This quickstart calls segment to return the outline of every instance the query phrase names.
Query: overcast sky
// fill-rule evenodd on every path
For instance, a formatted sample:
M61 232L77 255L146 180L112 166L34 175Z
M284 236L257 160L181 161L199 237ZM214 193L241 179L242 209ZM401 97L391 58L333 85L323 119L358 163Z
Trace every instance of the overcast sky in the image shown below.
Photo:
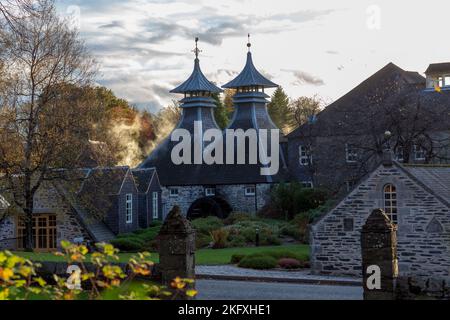
M431 1L353 0L302 1L296 0L122 0L58 0L58 7L62 14L74 14L82 36L100 64L98 83L112 89L119 96L127 99L141 108L154 112L179 97L168 93L171 89L186 79L192 72L194 39L197 35L200 39L199 47L203 50L200 57L202 70L210 80L222 85L232 79L245 65L247 33L252 33L252 51L256 67L273 81L282 86L292 98L317 94L328 101L334 101L388 63L393 62L403 69L424 72L429 63L450 61L449 21L450 1L438 0Z

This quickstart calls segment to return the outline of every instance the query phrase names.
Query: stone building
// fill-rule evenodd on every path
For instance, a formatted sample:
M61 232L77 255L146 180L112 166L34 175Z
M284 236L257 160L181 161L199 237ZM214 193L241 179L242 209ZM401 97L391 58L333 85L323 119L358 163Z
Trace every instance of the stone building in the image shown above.
M61 240L68 240L74 242L89 242L94 243L111 241L119 234L132 232L147 227L155 220L161 220L162 216L161 203L161 190L157 173L155 169L139 170L132 170L127 167L116 167L112 168L100 168L81 170L69 173L62 179L42 184L34 197L33 222L33 232L36 251L49 251L57 249ZM24 238L25 226L22 213L8 212L5 208L0 216L0 249L22 249L24 245Z
M388 156L375 170L335 207L318 221L310 227L311 257L312 270L316 273L322 273L336 275L344 275L361 276L361 235L362 227L373 210L381 208L398 227L397 235L398 245L399 273L401 277L411 276L450 279L450 166L442 165L403 165L396 161L392 161Z
M211 164L199 163L194 159L191 163L174 164L171 154L177 143L171 141L170 136L143 162L140 168L155 167L159 174L163 191L162 195L165 215L175 205L179 206L183 214L191 218L210 215L214 215L224 218L232 211L255 213L268 202L271 186L287 178L287 168L282 147L279 151L280 170L274 175L262 175L260 170L266 167L259 162L252 165L249 142L243 141L245 148L245 160L243 164L238 164L237 148L241 142L234 137L227 137L227 130L244 130L254 129L258 133L263 129L269 131L278 130L270 118L267 111L268 96L264 91L268 88L274 88L278 86L264 77L254 66L249 42L246 66L235 79L222 87L238 91L233 99L235 112L230 125L222 134L219 140L224 145L231 141L234 145L234 164L217 161ZM212 96L223 91L205 78L200 68L197 48L193 73L187 80L171 92L185 95L181 101L182 117L175 130L185 130L194 140L196 135L201 137L209 129L220 130L214 118L215 103ZM202 154L213 142L200 141L196 151L194 142L192 148L192 156L197 150ZM256 151L260 152L265 147L257 135ZM223 150L223 159L227 159L227 150ZM269 137L267 154L271 154ZM283 141L283 135L278 140Z
M450 123L450 64L431 64L427 71L427 80L418 73L406 71L390 63L339 99L330 105L307 123L288 135L288 160L289 170L294 180L300 181L307 185L326 188L341 195L346 194L377 166L381 158L383 146L386 142L385 132L390 131L389 142L395 153L396 160L403 163L449 163L450 159L449 144L450 140L448 123Z

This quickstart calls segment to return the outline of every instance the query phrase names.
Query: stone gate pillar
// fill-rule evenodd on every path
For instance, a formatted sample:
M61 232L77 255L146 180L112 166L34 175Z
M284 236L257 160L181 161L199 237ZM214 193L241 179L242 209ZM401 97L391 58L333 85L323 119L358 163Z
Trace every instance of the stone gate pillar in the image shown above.
M190 223L182 214L179 207L175 206L169 213L159 233L160 244L159 259L159 270L161 274L161 279L164 285L170 285L170 282L177 277L191 279L195 279L195 232Z
M397 245L397 239L396 234L397 228L380 208L372 212L363 227L361 237L362 260L364 295L364 300L390 300L395 299L395 293L396 281L398 274ZM379 281L377 283L377 276Z

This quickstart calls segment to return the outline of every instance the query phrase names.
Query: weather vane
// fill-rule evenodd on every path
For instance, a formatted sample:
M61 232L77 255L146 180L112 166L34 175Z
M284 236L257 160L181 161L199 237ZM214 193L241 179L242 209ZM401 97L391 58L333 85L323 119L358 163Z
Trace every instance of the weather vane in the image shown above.
M247 46L250 52L251 46L250 38L251 36L249 33L248 36L248 41Z
M198 59L199 53L203 51L198 48L198 43L199 39L197 36L195 39L196 46L194 50L191 52L194 52L196 57L196 59Z

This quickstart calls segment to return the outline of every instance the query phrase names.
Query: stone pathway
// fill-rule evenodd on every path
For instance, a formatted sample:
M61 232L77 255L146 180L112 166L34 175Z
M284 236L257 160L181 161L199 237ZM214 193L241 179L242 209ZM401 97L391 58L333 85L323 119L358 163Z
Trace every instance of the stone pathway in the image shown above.
M325 284L342 285L361 286L362 281L360 278L346 277L340 277L316 275L312 275L309 270L292 271L276 270L257 270L240 268L233 265L223 265L219 266L196 266L196 274L198 278L222 279L237 280L250 280L259 281L282 282L302 283L311 284Z

